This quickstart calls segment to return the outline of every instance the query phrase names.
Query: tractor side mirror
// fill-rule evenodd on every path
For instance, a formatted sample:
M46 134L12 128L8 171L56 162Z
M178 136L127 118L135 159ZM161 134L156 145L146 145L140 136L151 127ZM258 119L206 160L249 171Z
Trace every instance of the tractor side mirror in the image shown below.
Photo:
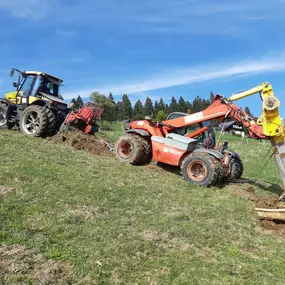
M13 77L14 75L14 69L12 69L10 73L10 77Z
M13 87L17 88L19 85L17 82L13 82Z

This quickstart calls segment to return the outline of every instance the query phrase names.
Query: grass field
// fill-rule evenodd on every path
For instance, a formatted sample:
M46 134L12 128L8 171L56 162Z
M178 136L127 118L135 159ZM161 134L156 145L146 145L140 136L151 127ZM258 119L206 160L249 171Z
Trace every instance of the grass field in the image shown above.
M0 284L186 284L284 284L285 276L285 250L284 241L279 240L275 235L262 229L254 211L254 204L247 199L247 189L252 186L259 195L272 195L281 191L279 178L274 160L270 161L264 171L260 173L269 145L250 140L246 143L241 143L240 138L228 137L231 148L240 153L245 165L245 177L250 179L248 183L238 184L228 184L220 188L204 189L186 182L178 174L167 171L153 164L137 167L121 164L112 157L92 156L85 152L46 140L26 138L17 132L1 131L0 206L1 241L0 254ZM112 126L109 126L109 132L106 136L115 138L121 131L117 128L112 134Z

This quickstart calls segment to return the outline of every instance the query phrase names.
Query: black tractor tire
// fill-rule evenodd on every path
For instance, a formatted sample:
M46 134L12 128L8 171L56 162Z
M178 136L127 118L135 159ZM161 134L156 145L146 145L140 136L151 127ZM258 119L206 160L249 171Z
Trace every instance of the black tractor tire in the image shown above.
M2 103L0 103L0 129L12 129L15 124L8 121L8 106L6 104Z
M223 165L223 164L218 161L217 166L219 170L219 173L218 178L216 184L217 186L223 184L226 180L227 176L226 178L226 171Z
M55 117L53 113L49 108L45 106L31 105L24 110L21 116L19 124L22 132L23 133L28 136L33 137L44 137L46 136L55 129Z
M46 129L46 134L47 136L51 136L55 134L56 134L57 130L57 121L56 117L54 113L51 109L47 107L42 107L45 108L44 111L46 114L48 121L48 123Z
M229 178L234 179L240 179L243 173L244 169L243 165L240 159L236 158L233 157L230 162L230 171Z
M142 161L142 163L147 163L151 161L152 157L152 152L151 143L144 138L140 137L141 140L143 144L144 157Z
M181 167L181 171L183 176L185 180L204 187L208 187L213 186L220 182L221 177L219 176L223 175L222 169L223 167L220 161L211 155L207 153L192 153L185 158L182 163Z
M138 135L132 134L128 134L121 136L117 141L115 147L115 151L117 159L122 162L131 164L136 165L140 165L145 163L150 159L151 155L151 149L148 142L142 137Z

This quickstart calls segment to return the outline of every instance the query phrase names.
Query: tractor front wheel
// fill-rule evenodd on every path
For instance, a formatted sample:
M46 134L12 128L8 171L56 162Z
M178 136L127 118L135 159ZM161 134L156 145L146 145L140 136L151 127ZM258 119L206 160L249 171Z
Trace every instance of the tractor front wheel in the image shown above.
M218 160L209 154L203 153L198 153L194 154L190 154L183 160L181 168L182 174L185 180L201 186L208 187L216 185L219 180L221 164Z
M120 137L116 143L115 150L117 159L122 162L129 163L135 165L139 165L144 163L148 161L151 155L151 152L149 144L145 139L137 135L131 134L127 134L121 137Z
M32 105L28 107L27 107L23 112L20 119L20 128L23 133L28 136L33 137L43 137L47 135L52 132L55 127L55 120L54 116L52 112L49 108L45 106Z

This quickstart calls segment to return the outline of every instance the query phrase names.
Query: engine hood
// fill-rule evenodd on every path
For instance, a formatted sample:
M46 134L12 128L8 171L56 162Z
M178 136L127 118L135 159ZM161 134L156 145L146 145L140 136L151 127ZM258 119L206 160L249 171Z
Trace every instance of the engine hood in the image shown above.
M51 100L58 103L67 105L67 103L63 100L56 96L53 96L53 95L42 92L40 92L41 95L49 100Z

